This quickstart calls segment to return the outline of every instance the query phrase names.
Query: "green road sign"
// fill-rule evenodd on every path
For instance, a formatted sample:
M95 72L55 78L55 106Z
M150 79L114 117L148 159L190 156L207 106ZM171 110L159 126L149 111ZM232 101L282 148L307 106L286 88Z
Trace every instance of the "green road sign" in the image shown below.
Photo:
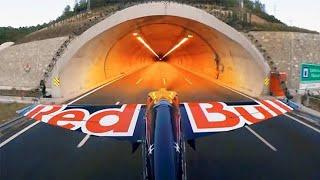
M300 85L300 89L316 88L320 88L320 64L303 64L305 63L301 64L301 68Z

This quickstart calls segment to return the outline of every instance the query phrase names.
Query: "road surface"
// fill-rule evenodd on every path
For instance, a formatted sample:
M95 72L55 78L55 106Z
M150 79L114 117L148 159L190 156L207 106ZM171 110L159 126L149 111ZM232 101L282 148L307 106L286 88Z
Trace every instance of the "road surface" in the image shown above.
M187 146L187 171L188 179L316 179L320 179L320 132L319 127L301 123L306 121L292 114L293 118L283 115L262 123L229 132L219 133L196 140L196 152ZM28 128L35 121L29 120L9 134L0 136L0 179L142 179L142 157L140 148L133 155L131 151L131 145L125 142L103 137L91 137L79 132L74 132L40 123ZM158 64L143 69L127 76L76 101L75 104L94 104L143 103L149 91L162 87L178 91L181 101L206 101L210 100L223 101L247 101L247 97L232 91L173 66L167 67L165 71L158 70L166 64ZM20 135L7 142L6 141L18 132Z
M246 101L251 100L246 97L219 85L211 81L202 78L194 74L164 62L157 62L133 73L128 75L117 81L77 101L76 104L105 104L113 104L117 102L124 103L145 103L148 93L155 90L159 90L161 88L165 88L176 91L178 94L181 102L197 102L220 101Z

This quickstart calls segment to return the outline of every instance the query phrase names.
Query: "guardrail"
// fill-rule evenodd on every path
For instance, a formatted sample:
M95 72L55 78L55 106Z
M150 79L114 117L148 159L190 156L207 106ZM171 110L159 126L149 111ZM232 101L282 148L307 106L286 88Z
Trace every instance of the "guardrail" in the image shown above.
M17 124L21 122L21 120L25 117L21 116L17 116L19 117L16 117L7 122L4 123L0 125L0 132L2 132Z

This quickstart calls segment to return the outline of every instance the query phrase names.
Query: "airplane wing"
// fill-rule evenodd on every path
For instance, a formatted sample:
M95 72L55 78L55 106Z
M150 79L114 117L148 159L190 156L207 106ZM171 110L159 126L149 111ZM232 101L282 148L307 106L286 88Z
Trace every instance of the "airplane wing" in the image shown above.
M121 105L103 106L79 105L31 105L17 112L17 113L32 119L56 126L75 131L80 131L89 135L111 137L121 140L127 140L132 142L136 142L143 139L144 135L144 110L140 104L125 104Z
M245 126L261 122L286 113L291 111L294 109L279 100L262 100L260 101L238 102L219 102L197 103L184 103L180 109L183 133L186 140L190 140L209 135L214 133L234 130Z
M87 134L95 136L100 136L113 137L122 140L128 140L132 142L136 142L143 139L145 135L145 122L144 118L146 109L144 105L138 104L124 104L122 105L101 106L81 105L32 105L19 111L18 113L29 118L56 126L75 131L80 131ZM240 102L219 102L197 103L184 103L180 105L180 109L182 128L184 134L184 138L188 140L209 135L213 133L235 130L244 126L261 122L293 110L291 107L278 100L260 100L262 101Z

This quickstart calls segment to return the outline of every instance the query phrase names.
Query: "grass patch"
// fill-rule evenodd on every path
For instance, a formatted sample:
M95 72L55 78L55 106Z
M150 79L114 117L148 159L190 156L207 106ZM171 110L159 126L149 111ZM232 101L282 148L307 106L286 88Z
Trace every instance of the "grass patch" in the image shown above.
M12 103L0 103L0 124L2 124L8 120L15 117L16 115L17 117L16 111L21 109L27 105L28 104Z

